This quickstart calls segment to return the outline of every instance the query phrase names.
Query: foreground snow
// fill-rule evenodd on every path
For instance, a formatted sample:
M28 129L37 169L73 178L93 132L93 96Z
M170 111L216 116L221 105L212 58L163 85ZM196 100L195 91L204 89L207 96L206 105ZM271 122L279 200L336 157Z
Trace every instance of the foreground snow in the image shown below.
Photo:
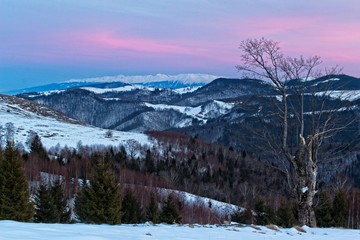
M312 229L305 227L306 233L300 232L293 228L287 229L281 229L277 231L264 227L254 228L249 226L245 227L233 225L231 226L221 226L209 225L203 226L197 225L193 226L185 225L158 225L154 226L149 224L133 225L119 225L115 226L103 225L69 224L47 224L25 223L20 223L12 221L0 221L0 240L5 239L25 239L29 240L34 239L38 240L42 239L46 240L50 239L95 240L120 239L124 240L151 239L166 240L171 239L175 240L179 239L183 240L204 239L220 239L233 240L244 239L248 240L267 239L302 239L330 240L337 239L356 240L360 239L360 230L328 229Z

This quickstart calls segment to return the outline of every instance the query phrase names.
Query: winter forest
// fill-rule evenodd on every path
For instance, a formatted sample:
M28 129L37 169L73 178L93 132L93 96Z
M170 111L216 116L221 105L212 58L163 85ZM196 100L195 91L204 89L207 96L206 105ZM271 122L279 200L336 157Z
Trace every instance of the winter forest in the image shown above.
M27 239L72 239L76 240L151 239L195 240L200 239L281 239L306 240L360 239L360 68L359 1L286 1L190 0L122 1L72 0L52 1L0 0L0 240Z
M36 133L29 141L30 152L26 152L13 144L8 136L3 136L7 144L1 151L1 219L50 223L62 223L79 222L97 224L129 224L149 222L174 224L174 223L220 224L231 221L247 224L267 225L272 224L289 228L297 224L297 211L295 202L284 194L285 188L282 174L274 169L266 167L245 151L238 152L220 145L205 143L199 139L171 132L148 132L160 144L149 148L135 143L128 151L123 147L101 147L97 148L79 145L77 149L59 149L55 147L46 151ZM347 187L346 180L338 176L332 185L322 188L316 200L316 214L319 227L334 227L359 228L360 203L360 193L358 189ZM234 206L225 211L219 210L210 198ZM189 202L186 192L200 196ZM11 129L6 132L11 135Z

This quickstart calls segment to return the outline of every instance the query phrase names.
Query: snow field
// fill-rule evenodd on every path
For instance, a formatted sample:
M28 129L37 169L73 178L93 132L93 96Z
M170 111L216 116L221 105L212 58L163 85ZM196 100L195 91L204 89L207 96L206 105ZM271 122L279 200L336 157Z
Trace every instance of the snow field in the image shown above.
M122 145L126 146L134 142L144 145L152 145L152 144L147 135L143 134L111 130L111 138L107 134L108 130L95 127L64 122L51 117L40 116L32 112L23 109L19 106L0 102L0 126L4 127L8 122L13 123L15 130L14 140L16 144L22 144L27 149L27 143L29 135L33 133L37 133L41 139L44 146L48 149L59 144L62 147L76 148L80 142L83 145L93 146L91 145L116 146Z
M298 240L338 240L342 239L351 240L356 240L360 239L360 230L332 229L325 229L304 227L305 232L300 232L294 228L281 228L274 230L264 226L258 226L254 227L250 226L232 225L167 225L163 224L157 225L153 225L148 223L135 225L99 225L77 224L54 224L32 223L23 223L11 221L0 221L0 240L20 240L24 239L29 240L58 240L62 239L83 240L142 240L146 239L169 240L237 240L241 239L248 240L277 240L281 239Z

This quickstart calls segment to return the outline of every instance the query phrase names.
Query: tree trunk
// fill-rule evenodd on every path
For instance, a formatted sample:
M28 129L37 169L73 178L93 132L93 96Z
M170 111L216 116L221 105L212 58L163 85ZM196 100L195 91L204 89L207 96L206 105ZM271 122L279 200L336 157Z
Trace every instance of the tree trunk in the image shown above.
M298 204L299 217L298 217L300 225L306 225L312 227L316 227L317 225L316 221L315 212L312 203L310 203L306 201L303 201ZM306 196L305 198L307 198Z
M287 145L288 129L288 108L287 104L286 93L285 88L280 91L282 91L282 95L283 113L283 137L282 142L283 146L282 147L283 149L287 149Z
M303 145L299 147L298 154L294 157L296 158L298 179L296 190L298 198L298 207L299 221L300 225L306 225L312 227L316 227L317 225L314 207L314 198L316 193L317 165L314 159L314 153L316 150L312 144L309 145ZM301 151L306 149L308 151Z

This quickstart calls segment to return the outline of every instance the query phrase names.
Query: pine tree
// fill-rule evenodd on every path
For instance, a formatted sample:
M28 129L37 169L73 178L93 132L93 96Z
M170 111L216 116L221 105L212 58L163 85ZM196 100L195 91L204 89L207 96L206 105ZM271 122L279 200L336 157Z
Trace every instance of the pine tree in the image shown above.
M35 199L35 210L34 221L37 222L50 223L54 223L58 222L58 217L55 210L54 198L53 198L51 190L46 184L41 184L36 194Z
M345 191L341 189L341 190L338 191L334 198L333 203L333 208L332 206L333 212L332 216L333 218L335 227L346 227L346 223L348 210L348 203L346 197Z
M35 135L32 141L30 146L30 150L32 154L37 154L40 158L45 160L49 160L48 154L47 153L41 141L40 137L36 134Z
M280 226L287 227L291 227L295 225L297 221L294 213L294 207L289 203L282 203L277 211L277 219L276 224Z
M258 200L255 204L254 210L256 213L256 224L261 225L265 225L276 222L275 221L275 214L272 208L265 204L263 200Z
M51 188L51 194L53 199L54 205L54 209L56 213L57 217L57 222L62 223L69 223L71 219L71 209L68 207L67 200L64 194L64 191L62 182L58 179L57 179Z
M332 211L332 207L331 200L326 192L321 192L319 198L319 202L316 212L317 223L319 227L331 227L334 223L333 224Z
M144 221L143 211L142 210L139 202L135 197L132 190L128 187L125 192L124 197L122 203L122 220L121 218L122 223L127 223L131 224L140 223Z
M244 210L242 209L238 209L235 213L231 215L231 221L238 222L236 223L248 224L252 224L253 222L253 218L254 218L252 210L249 208L248 208Z
M156 200L155 193L152 192L150 196L150 201L148 206L146 210L146 220L149 221L150 221L155 224L158 223L159 219L159 212Z
M151 173L155 172L156 168L155 167L154 160L151 153L150 149L149 148L146 152L145 163L145 167L148 172Z
M15 148L13 142L8 141L6 148L0 163L1 180L0 185L0 219L14 220L17 221L31 221L33 216L34 209L32 204L29 199L29 193L28 184L25 178L25 174L22 168L20 158L19 160L18 152Z
M3 160L4 162L3 155L3 150L1 144L0 146L0 219L3 219L2 214L3 216L3 211L4 199L3 194L5 186L4 183L5 179L4 169L4 165ZM2 127L0 124L0 131ZM1 141L1 137L0 135L0 139Z
M165 202L160 215L160 222L162 222L170 224L177 223L181 223L181 216L180 216L174 200L172 194L169 194L169 195L166 202Z
M92 199L88 198L90 190L90 186L87 184L85 180L83 180L82 184L81 189L76 195L75 201L74 210L80 221L87 223L93 223L91 210L89 204L90 206L91 201L95 201Z
M103 161L99 161L95 167L94 172L90 178L90 185L84 184L81 190L77 195L75 202L75 211L81 222L90 223L100 224L104 223L109 224L121 224L121 205L120 190L115 179L114 175L110 170L108 165Z

